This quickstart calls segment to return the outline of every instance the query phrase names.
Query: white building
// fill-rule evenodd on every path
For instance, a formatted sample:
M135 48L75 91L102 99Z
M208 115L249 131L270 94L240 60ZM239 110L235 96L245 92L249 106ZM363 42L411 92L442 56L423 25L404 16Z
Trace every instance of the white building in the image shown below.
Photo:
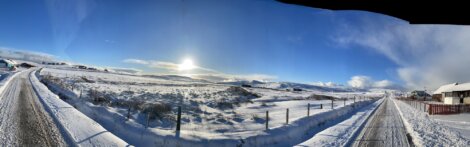
M10 69L14 67L16 64L16 62L12 60L6 59L1 59L0 57L0 68L6 68Z
M434 91L433 95L440 97L445 104L459 104L463 103L466 104L470 104L470 83L465 83L461 84L457 83L454 83L450 84L444 85L440 87L435 91Z

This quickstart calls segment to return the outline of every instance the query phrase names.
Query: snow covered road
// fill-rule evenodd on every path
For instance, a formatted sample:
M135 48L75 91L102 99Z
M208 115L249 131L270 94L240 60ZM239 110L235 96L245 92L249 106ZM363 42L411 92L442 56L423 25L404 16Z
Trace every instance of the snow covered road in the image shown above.
M33 70L28 70L18 73L19 75L13 78L8 85L4 85L5 89L1 95L0 104L0 146L66 146L65 142L59 130L48 113L44 109L32 87L31 83L28 79L29 73Z
M383 103L371 117L364 128L354 142L352 146L370 146L393 147L398 146L402 147L407 146L411 146L410 142L407 137L407 133L405 127L398 110L390 98L386 98Z

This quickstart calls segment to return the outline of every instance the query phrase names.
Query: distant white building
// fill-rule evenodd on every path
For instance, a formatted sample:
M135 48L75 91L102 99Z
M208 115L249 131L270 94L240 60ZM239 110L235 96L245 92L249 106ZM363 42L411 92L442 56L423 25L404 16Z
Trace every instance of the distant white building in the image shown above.
M0 68L5 68L12 69L16 64L16 62L12 60L8 59L0 59Z
M446 104L459 104L463 103L466 104L470 104L470 83L465 83L461 84L457 83L454 83L450 84L444 85L440 87L433 93L434 97L438 97L439 98Z

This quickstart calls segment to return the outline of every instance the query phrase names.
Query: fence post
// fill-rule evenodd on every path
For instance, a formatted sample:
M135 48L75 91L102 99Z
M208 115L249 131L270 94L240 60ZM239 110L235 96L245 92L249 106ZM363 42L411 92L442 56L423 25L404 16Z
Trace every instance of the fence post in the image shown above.
M323 109L323 104L320 104L320 109Z
M423 111L426 112L426 105L427 104L423 103Z
M286 111L286 126L288 124L289 120L289 108L287 108Z
M423 107L425 113L426 111L426 103L423 103Z
M130 114L131 106L129 104L128 109L127 120L131 119L130 118Z
M82 94L83 89L80 89L80 95L79 97L81 100Z
M310 112L310 103L308 103L307 116L309 116Z
M333 105L334 100L332 98L331 103L331 109L334 109L334 103Z
M428 112L431 116L433 112L433 109L432 104L429 104L429 110Z
M268 129L269 115L269 111L266 111L266 116L265 129L268 130L269 128Z
M178 106L177 121L176 131L179 132L180 131L181 121L181 106Z
M150 112L148 112L147 115L147 119L146 128L150 127L149 126Z

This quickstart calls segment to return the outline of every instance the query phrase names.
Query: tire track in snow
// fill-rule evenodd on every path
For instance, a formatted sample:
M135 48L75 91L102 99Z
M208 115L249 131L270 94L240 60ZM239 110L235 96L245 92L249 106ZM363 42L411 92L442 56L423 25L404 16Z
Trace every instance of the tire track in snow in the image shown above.
M31 82L27 80L29 73L33 70L29 70L24 72L18 73L20 75L12 79L12 82L5 86L5 90L2 94L2 98L0 100L0 129L1 127L0 136L0 146L66 146L66 145L56 126L53 122L49 115L44 109L38 98L32 88Z
M369 120L364 128L353 144L353 146L370 146L393 147L398 146L403 147L408 146L412 146L408 140L407 133L403 122L399 114L397 109L390 100L389 98L386 98L384 103L378 109L373 115L371 120Z

